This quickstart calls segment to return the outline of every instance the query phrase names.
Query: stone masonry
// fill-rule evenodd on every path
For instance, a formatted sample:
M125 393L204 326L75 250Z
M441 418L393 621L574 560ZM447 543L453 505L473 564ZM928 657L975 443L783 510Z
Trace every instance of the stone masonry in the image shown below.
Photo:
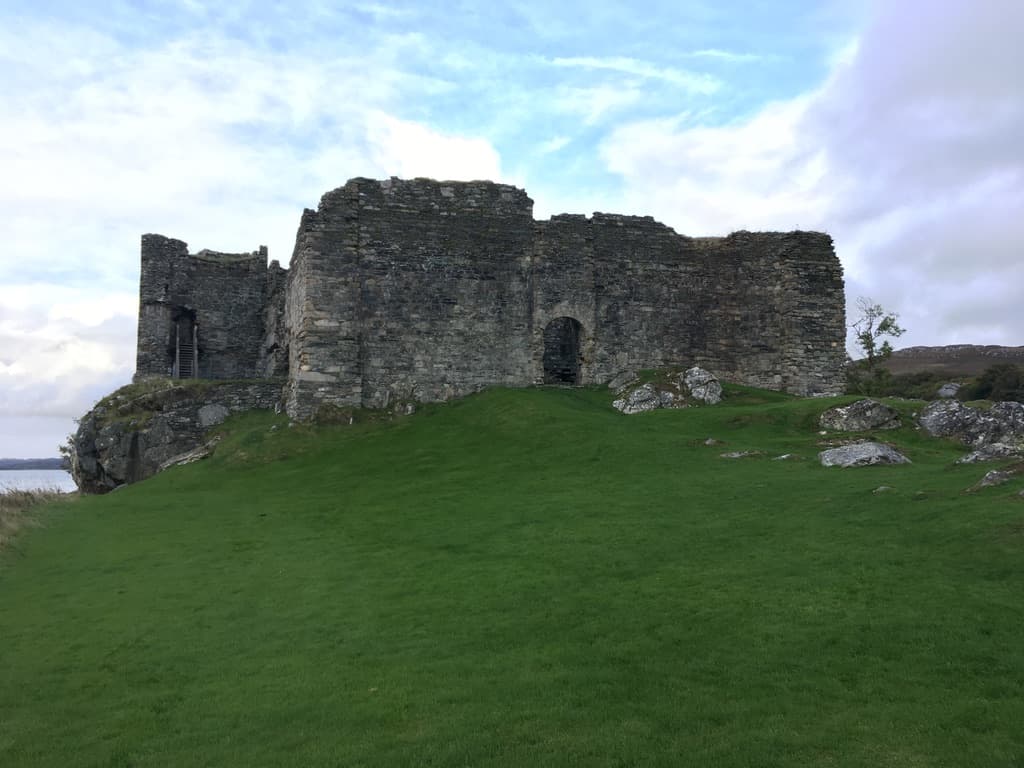
M842 270L828 235L814 232L738 232L723 238L687 238L650 218L607 214L556 216L544 222L532 219L532 201L522 189L490 182L380 181L358 178L324 195L317 210L304 211L289 270L267 265L265 248L252 254L188 253L185 243L155 235L143 236L137 378L185 374L209 378L272 377L286 372L285 405L292 418L312 418L322 407L383 407L402 400L435 401L470 393L491 385L600 384L625 371L674 365L700 365L726 380L805 394L841 392L845 329Z

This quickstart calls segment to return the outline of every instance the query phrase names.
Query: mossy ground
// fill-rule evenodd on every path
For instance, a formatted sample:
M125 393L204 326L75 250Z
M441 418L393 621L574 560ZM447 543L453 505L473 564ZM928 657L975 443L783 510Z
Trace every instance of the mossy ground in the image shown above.
M611 409L607 390L494 390L390 422L297 428L269 413L230 420L214 457L109 495L50 508L46 526L28 532L0 560L0 760L3 766L294 765L611 766L644 765L1020 766L1024 751L1024 480L964 495L985 469L951 464L964 450L907 428L875 436L898 444L914 464L840 471L819 466L816 416L827 406L855 399L805 400L730 387L722 405L624 416ZM763 450L764 458L722 459L727 450ZM805 460L771 461L786 452Z

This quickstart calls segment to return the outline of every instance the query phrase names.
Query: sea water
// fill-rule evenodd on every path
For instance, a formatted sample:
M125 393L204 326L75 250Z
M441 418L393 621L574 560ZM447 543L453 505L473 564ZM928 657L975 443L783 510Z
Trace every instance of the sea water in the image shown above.
M73 492L78 489L67 471L59 469L27 469L25 470L0 470L0 492L7 490L56 490L64 492Z

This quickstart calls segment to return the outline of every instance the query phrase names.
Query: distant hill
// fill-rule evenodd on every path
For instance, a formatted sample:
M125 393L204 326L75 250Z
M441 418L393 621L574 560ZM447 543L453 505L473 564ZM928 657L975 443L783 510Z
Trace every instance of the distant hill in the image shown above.
M61 458L30 458L26 459L0 458L0 471L5 470L55 469L60 469L65 468L65 461Z
M1024 365L1024 346L1012 347L989 345L976 345L960 344L943 346L919 346L896 350L886 363L886 367L894 374L901 374L926 372L954 376L977 376L990 366L1002 363Z

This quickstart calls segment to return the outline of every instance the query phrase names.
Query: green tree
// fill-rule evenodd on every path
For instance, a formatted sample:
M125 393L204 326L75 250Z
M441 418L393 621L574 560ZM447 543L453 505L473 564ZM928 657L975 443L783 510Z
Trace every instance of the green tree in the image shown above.
M964 388L963 398L968 400L985 399L996 401L1024 401L1024 368L1008 363L999 363L991 366L985 370L974 385Z
M852 361L848 369L848 389L864 394L884 394L891 375L883 363L890 357L893 351L889 338L897 338L906 331L898 323L898 315L884 309L881 305L866 297L860 297L857 302L859 314L851 326L854 330L857 343L865 356L860 360Z

